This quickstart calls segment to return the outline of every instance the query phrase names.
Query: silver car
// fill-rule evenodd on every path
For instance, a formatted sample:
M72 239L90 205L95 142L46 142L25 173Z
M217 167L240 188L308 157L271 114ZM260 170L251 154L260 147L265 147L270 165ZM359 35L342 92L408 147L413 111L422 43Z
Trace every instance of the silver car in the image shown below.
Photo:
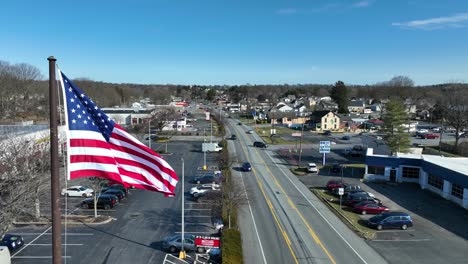
M171 253L174 253L181 250L182 248L182 234L178 234L167 238L162 242L162 246L163 250L165 250ZM203 253L206 249L202 247L196 248L195 243L195 236L191 234L184 234L185 239L184 240L184 250L189 251L195 251L195 250L199 253Z

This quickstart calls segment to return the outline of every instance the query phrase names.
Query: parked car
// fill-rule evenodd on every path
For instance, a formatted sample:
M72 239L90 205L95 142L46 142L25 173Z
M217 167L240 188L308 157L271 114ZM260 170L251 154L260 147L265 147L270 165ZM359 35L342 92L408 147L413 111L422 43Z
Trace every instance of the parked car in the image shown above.
M253 134L253 130L248 130L247 133L249 134Z
M12 252L16 250L24 245L24 241L22 236L18 235L10 234L5 234L0 242L0 246L4 246L8 247L9 251Z
M218 190L220 189L220 185L216 184L205 184L197 186L191 188L189 192L193 197L197 197L201 194L212 190Z
M242 125L242 123L240 122L238 122L238 125Z
M222 182L222 176L213 174L205 174L207 175L197 176L192 178L190 182L193 183L199 184L218 183L218 184Z
M353 210L354 212L359 213L363 215L368 214L378 214L389 211L389 208L386 207L378 204L372 203L368 203L366 204L362 204L358 206L355 206Z
M323 134L325 136L331 136L332 134L332 132L328 130L326 131L324 131Z
M411 217L407 214L402 212L385 212L380 214L369 219L367 223L370 227L375 228L379 230L390 228L400 228L404 230L405 230L409 227L413 227L413 221Z
M376 198L364 195L359 195L357 196L352 196L352 197L345 200L345 205L352 207L354 207L354 205L363 201L374 201L378 200Z
M334 163L336 164L332 164L331 168L331 172L337 173L341 172L341 168L342 169L340 164L338 164Z
M106 191L102 193L105 194L110 194L115 195L118 199L119 202L123 199L125 198L125 193L123 191L116 189L109 189L107 190Z
M236 140L237 138L238 137L234 134L232 135L231 136L231 140Z
M350 140L350 136L344 136L343 135L342 140Z
M254 147L262 148L266 148L269 146L263 142L257 141L256 140L253 144Z
M248 162L244 162L242 165L241 170L244 171L251 171L252 169L251 164Z
M361 206L368 204L377 204L381 206L383 205L381 201L377 199L372 199L374 200L370 200L362 201L358 203L354 204L353 208L354 207Z
M340 188L346 185L345 184L345 183L341 181L335 180L329 180L326 185L326 187L329 191L333 191L335 189Z
M118 198L114 195L106 194L108 195L101 194L97 199L97 208L101 208L107 210L113 208L117 203ZM80 206L83 208L90 209L94 208L94 198L88 198L82 201Z
M314 163L308 163L307 170L307 171L312 173L316 173L318 172L317 165Z
M115 184L112 184L105 188L108 188L102 191L103 192L109 189L116 189L121 191L125 193L126 197L128 194L128 188L124 187L124 185L117 183L113 183Z
M358 185L350 185L346 184L341 188L344 188L344 195L347 195L349 192L354 191L359 189L360 191L361 187ZM333 190L333 194L335 195L339 195L338 192L339 191L338 188L336 188Z
M163 250L165 250L171 253L174 253L180 251L182 247L182 237L181 233L176 235L168 237L163 240L162 245ZM191 234L184 234L184 250L191 251L195 251L195 249L198 253L202 253L205 252L205 248L196 248L195 245L195 236Z
M62 189L61 194L62 196L75 197L92 197L94 192L92 189L81 186L74 186L70 187Z
M204 202L211 203L214 201L221 201L222 197L222 194L221 189L210 189L202 193L200 193L196 196L192 196L193 199L197 202Z
M439 135L438 134L430 133L425 133L427 134L423 134L421 137L421 138L426 139L435 139L439 138Z

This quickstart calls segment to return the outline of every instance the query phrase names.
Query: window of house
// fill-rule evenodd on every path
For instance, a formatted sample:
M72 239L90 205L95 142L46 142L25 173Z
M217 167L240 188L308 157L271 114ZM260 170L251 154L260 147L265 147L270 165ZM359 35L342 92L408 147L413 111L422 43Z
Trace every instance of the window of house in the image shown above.
M383 166L368 166L368 174L380 175L384 175L385 173L385 167Z
M327 124L324 124L324 129L327 129Z
M324 122L327 123L327 118L326 119L325 117Z
M428 177L428 184L438 189L442 190L443 188L443 180L436 176L430 174Z
M338 128L337 127L336 123L335 125L334 123L334 129Z
M334 122L336 123L337 122L337 118L334 118Z
M463 187L460 185L456 184L452 184L452 186L451 195L456 197L460 199L463 199Z
M411 178L418 179L420 174L420 168L408 167L403 167L402 170L402 176L405 178Z

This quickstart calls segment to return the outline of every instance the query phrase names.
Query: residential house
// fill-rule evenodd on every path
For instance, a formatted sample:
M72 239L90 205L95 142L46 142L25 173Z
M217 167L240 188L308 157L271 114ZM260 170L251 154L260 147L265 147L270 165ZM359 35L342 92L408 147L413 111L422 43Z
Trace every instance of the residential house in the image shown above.
M340 128L340 117L336 114L330 111L324 110L320 111L314 111L310 117L310 120L308 121L309 127L316 131L335 130L339 130Z
M279 110L277 111L284 112L289 112L294 110L293 107L292 107L285 103L281 102L275 107Z
M364 113L365 106L365 102L362 100L352 100L348 102L348 111L351 113Z
M332 101L322 100L317 104L316 109L316 110L321 111L334 111L338 109L338 104Z

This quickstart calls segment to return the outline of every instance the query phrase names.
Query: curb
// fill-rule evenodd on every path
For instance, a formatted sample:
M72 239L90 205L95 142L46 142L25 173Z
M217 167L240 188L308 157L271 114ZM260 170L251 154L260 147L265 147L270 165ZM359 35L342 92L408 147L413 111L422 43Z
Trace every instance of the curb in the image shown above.
M62 218L61 224L65 224L78 225L87 225L92 226L106 224L112 221L112 220L116 220L115 218L111 217L107 218L107 219L100 222L94 223L86 223L82 221L77 220L71 221L67 221L65 222ZM43 221L39 222L13 222L14 225L48 225L52 223L51 221Z

